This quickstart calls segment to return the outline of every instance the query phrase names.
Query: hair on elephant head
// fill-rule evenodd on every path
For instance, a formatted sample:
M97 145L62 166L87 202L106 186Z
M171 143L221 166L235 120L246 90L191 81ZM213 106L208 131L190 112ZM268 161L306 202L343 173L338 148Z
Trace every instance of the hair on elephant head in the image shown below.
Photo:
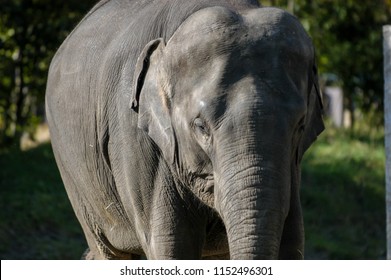
M107 121L107 150L105 154L107 172L90 172L88 176L97 176L94 193L99 199L85 198L88 203L78 215L88 240L91 252L103 258L142 254L153 259L182 259L210 257L227 254L233 259L301 259L304 253L304 233L299 194L300 178L300 162L304 153L324 128L322 118L322 102L318 84L314 50L311 40L295 17L280 9L255 7L254 1L225 1L221 0L191 13L169 36L152 36L141 52L137 52L137 61L127 68L112 57L108 69L121 69L103 88L120 88L107 101L118 97L118 101L97 107L114 111L121 109L126 96L127 112L117 112L114 119ZM54 142L57 160L66 182L66 163ZM129 83L123 80L133 74L133 83L129 96ZM74 206L84 199L70 197ZM78 194L87 197L88 191L78 189ZM102 200L102 208L91 206ZM72 189L65 183L69 193L74 193ZM100 112L98 120L105 119Z

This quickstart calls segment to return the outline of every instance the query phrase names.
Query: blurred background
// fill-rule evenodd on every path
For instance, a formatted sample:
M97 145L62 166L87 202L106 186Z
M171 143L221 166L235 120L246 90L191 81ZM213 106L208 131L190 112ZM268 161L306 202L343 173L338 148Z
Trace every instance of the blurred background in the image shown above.
M326 130L305 155L302 165L302 186L301 193L306 232L306 259L386 259L385 164L384 135L382 25L391 24L391 0L273 0L261 1L264 6L276 6L286 9L298 17L312 38L317 51L317 58L322 90L324 95ZM61 43L97 0L71 0L60 2L44 0L0 0L0 259L79 259L87 247L83 234L71 207L56 166L50 144L50 135L45 121L44 98L47 74L51 59Z

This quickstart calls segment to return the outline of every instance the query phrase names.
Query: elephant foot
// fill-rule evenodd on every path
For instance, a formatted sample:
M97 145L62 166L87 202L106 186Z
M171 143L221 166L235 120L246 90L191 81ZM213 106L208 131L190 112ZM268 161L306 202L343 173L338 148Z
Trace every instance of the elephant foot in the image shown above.
M94 258L93 254L89 248L87 248L84 252L81 257L81 260L94 260Z
M229 253L224 253L226 254L214 255L202 257L202 260L229 260L230 258L230 257Z
M92 251L88 248L87 248L83 254L82 253L81 260L95 260L97 259L94 255ZM147 260L146 256L144 255L134 254L130 253L127 257L126 259L131 260ZM124 257L122 255L121 258L117 258L120 259L124 259ZM112 259L116 259L115 257Z

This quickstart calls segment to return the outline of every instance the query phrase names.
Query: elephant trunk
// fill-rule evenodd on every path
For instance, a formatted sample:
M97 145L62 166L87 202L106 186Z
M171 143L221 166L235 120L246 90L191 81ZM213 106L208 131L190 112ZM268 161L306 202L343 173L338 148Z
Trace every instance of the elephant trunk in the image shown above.
M223 156L222 165L215 174L216 180L216 206L225 224L227 232L231 259L278 259L280 243L285 221L289 210L290 192L290 172L289 155L282 156L279 147L268 147L264 145L261 151L241 145L241 149L248 151L233 156L228 153Z

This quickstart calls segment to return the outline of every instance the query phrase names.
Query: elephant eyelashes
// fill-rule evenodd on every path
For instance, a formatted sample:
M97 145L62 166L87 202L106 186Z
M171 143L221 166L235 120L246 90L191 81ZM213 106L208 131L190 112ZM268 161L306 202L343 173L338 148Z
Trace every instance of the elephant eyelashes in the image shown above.
M206 137L209 136L209 131L207 127L205 122L200 118L196 118L194 121L194 125L195 129L199 131L200 133Z

